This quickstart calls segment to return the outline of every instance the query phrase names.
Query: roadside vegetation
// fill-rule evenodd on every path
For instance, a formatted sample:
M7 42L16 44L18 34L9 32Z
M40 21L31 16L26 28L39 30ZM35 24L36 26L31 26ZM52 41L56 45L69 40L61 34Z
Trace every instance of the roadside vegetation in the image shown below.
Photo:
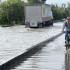
M67 8L64 3L61 7L60 7L56 5L52 5L52 9L54 20L61 20L65 18L70 17L70 4L69 2Z
M10 25L8 26L12 25L25 23L23 22L24 20L24 2L21 2L21 0L8 0L0 4L0 24L3 25Z
M27 4L23 2L25 1L17 0L8 0L6 1L5 1L1 3L0 4L0 25L7 26L7 25L10 26L18 24L24 24L25 18L24 9L24 5ZM52 5L52 9L53 15L54 20L60 20L70 16L70 5L69 3L67 8L64 3L62 6L63 7L60 7L56 5ZM30 4L39 3L43 4L42 3L44 4L46 0L40 0L42 1L38 0L28 0L29 5Z

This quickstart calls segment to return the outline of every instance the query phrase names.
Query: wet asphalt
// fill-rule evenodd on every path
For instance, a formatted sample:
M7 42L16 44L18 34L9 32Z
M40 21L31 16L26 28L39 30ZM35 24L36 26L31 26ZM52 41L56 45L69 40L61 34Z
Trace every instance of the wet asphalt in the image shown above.
M49 43L44 46L42 47L44 48L42 48L37 52L31 56L25 61L23 61L18 65L11 69L9 70L65 70L65 51L66 53L65 47L64 38L64 34L62 35L56 39Z

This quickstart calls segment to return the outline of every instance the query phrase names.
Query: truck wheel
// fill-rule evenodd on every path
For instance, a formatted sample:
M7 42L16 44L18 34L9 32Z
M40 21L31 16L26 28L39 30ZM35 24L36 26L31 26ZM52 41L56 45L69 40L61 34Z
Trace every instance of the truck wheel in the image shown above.
M50 22L49 21L45 21L45 26L50 26Z
M53 21L52 19L51 24L53 27Z
M39 28L42 28L43 26L42 22L41 24L40 22L38 25Z

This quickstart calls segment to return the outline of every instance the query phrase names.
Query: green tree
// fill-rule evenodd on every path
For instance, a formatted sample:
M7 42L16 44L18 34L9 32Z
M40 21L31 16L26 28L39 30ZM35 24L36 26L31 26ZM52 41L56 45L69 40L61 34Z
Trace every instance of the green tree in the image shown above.
M69 17L70 15L70 3L68 3L68 7L66 8L66 12Z
M66 8L57 6L58 5L54 6L56 5L52 5L52 10L54 19L56 20L60 20L66 17Z
M24 20L24 8L23 4L25 3L21 2L21 0L8 0L5 2L1 3L0 8L1 9L0 16L0 24L11 24L9 25L17 24Z

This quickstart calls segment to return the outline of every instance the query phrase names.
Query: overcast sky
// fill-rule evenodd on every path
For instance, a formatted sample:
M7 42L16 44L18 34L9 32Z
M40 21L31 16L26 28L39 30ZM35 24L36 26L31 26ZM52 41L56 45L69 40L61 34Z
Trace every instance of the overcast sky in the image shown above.
M70 0L47 0L46 3L51 4L56 4L60 6L60 5L64 3L65 4L66 4L70 3Z

